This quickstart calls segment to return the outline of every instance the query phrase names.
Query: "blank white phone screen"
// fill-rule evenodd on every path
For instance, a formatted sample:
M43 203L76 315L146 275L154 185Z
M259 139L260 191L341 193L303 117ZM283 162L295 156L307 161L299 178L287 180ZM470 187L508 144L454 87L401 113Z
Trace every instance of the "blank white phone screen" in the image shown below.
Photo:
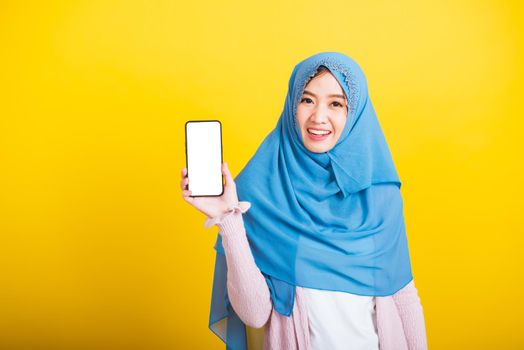
M186 147L187 173L189 180L188 189L192 191L191 196L206 196L221 195L223 191L222 172L222 152L221 125L219 121L190 121L186 123Z

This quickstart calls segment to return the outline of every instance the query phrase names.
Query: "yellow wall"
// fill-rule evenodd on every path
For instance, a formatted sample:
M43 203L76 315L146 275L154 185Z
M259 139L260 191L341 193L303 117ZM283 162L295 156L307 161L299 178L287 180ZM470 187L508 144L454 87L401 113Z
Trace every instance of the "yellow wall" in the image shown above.
M235 177L253 154L264 137L274 128L283 106L289 76L295 64L318 51L342 51L358 61L368 78L370 93L403 183L406 221L414 274L426 315L429 345L433 349L515 349L524 347L521 328L523 312L523 162L522 29L523 8L518 1L415 1L261 2L83 1L0 2L0 349L224 349L218 338L207 328L217 227L207 230L203 226L205 217L182 200L179 187L180 171L185 164L183 123L190 119L221 119L224 129L224 157Z

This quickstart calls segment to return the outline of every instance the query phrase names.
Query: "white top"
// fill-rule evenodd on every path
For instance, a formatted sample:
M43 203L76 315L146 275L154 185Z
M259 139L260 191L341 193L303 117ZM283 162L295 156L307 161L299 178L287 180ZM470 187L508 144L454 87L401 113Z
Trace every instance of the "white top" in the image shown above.
M379 343L376 325L375 300L374 296L363 296L342 292L303 288L308 315L311 350L379 350Z

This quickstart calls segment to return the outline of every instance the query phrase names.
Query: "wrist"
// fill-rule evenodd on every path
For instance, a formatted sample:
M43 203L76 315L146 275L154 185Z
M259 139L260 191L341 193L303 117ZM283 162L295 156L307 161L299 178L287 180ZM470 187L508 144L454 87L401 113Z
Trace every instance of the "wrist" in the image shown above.
M222 216L232 211L234 208L239 206L239 202L235 202L237 203L227 205L220 208L215 212L208 215L208 218L214 218Z
M216 215L207 218L204 225L207 228L211 226L216 224L221 223L222 219L230 214L235 213L243 213L245 212L249 209L251 205L249 202L245 201L246 202L239 202L235 205L232 205L222 212L220 212Z

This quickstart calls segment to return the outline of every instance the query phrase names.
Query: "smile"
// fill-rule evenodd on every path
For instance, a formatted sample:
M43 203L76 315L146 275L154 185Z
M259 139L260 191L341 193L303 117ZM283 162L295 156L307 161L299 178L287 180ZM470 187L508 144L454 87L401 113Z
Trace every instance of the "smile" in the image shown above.
M331 131L325 130L307 129L309 138L314 141L321 141L326 139L331 133Z
M316 129L308 128L307 131L312 134L317 135L326 135L331 133L331 131L327 130Z

